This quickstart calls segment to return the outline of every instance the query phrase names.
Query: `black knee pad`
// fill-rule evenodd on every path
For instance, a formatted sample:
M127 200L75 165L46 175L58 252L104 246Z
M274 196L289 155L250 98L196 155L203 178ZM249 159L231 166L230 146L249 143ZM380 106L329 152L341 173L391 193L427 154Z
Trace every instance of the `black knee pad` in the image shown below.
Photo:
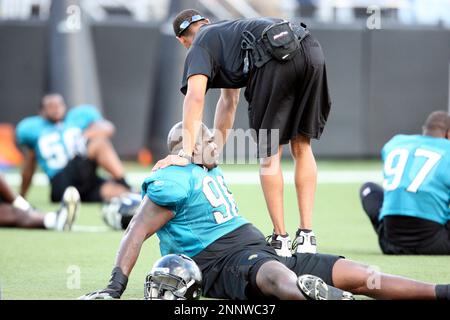
M363 184L360 190L360 197L363 208L366 213L372 218L376 218L379 214L383 201L384 197L384 193L383 188L379 185L375 183L371 182L366 182L368 183Z
M383 194L383 188L379 185L375 183L371 182L365 182L361 187L359 192L361 201L365 198L371 194Z

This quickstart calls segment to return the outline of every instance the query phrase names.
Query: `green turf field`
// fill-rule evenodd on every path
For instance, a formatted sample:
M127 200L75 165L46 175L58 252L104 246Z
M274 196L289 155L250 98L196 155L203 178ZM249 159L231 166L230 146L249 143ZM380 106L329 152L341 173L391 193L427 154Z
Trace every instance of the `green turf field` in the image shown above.
M32 231L13 229L0 229L0 283L2 299L73 299L87 292L103 288L106 284L115 259L116 250L121 238L121 231L59 233L46 231ZM348 258L365 262L379 268L384 272L395 273L429 282L450 283L450 257L401 256L403 257L383 256L378 247L376 237L368 220L364 215L360 206L358 197L359 183L321 183L318 187L314 223L320 252L344 255ZM271 227L260 185L230 185L240 210L239 212L267 234L271 233ZM143 251L131 276L124 299L142 299L144 277L159 256L158 241L156 237L152 237L144 244ZM319 162L319 170L376 170L380 167L377 161L343 161L333 162ZM285 185L286 224L290 233L294 234L298 221L294 185ZM100 216L100 205L87 205L83 204L77 226L104 226ZM30 203L42 209L52 210L58 207L48 203L48 188L34 186L29 196ZM226 166L223 171L230 171L257 170L256 166ZM80 289L76 288L73 274L80 270ZM148 170L129 164L128 168L134 171L143 171ZM289 168L292 164L286 163L284 167Z

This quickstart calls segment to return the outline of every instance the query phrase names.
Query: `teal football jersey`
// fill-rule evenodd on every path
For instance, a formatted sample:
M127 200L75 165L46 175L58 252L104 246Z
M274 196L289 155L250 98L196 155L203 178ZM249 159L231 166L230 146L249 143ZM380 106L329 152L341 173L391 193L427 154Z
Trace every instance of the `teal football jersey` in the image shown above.
M446 139L419 135L397 135L386 144L382 150L384 181L383 185L384 191L384 199L380 215L380 220L389 215L401 215L425 219L444 224L450 220L450 141Z
M226 186L221 170L217 168L208 171L197 165L191 164L185 167L171 166L154 172L144 182L142 186L142 194L149 197L155 203L171 210L174 216L166 225L157 232L160 242L161 255L177 253L193 257L219 238L243 225L249 222L237 214L238 210L232 194Z
M87 105L82 105L69 110L62 122L57 123L53 123L40 116L34 116L23 119L17 126L16 131L16 137L18 144L26 146L36 152L37 160L43 171L44 171L50 179L66 166L68 162L77 154L86 154L86 142L81 133L94 122L101 120L102 118L99 112L95 107Z

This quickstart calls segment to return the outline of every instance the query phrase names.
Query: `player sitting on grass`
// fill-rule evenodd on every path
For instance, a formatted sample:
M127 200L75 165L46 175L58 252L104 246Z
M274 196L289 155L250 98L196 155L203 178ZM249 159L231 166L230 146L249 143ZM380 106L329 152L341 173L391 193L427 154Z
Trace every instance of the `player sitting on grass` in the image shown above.
M25 197L30 185L36 166L36 160L47 175L51 184L51 201L56 202L61 201L65 189L69 186L77 187L83 202L98 202L105 201L128 192L130 188L124 179L124 168L109 139L114 133L115 129L112 123L103 118L95 107L87 105L75 107L66 113L66 106L61 94L50 94L43 97L41 106L40 115L26 118L19 123L16 130L17 143L26 147L25 160L22 175L21 195ZM113 177L108 182L96 175L97 166L103 168Z
M4 178L0 174L0 227L36 228L64 231L70 230L75 220L77 212L80 197L78 191L73 187L68 187L64 193L61 208L56 212L42 213L36 210L22 197L18 195L9 187Z
M94 292L81 297L85 299L103 299L120 298L126 287L129 275L136 262L144 241L157 232L160 242L161 255L174 253L187 255L192 258L201 269L203 276L203 293L206 297L232 299L246 299L266 296L282 299L305 299L305 296L317 299L340 299L351 298L351 294L345 291L381 299L450 299L450 285L434 285L376 272L367 266L336 256L321 254L295 253L292 257L280 257L266 241L264 235L250 223L238 214L237 206L220 170L217 166L217 147L213 142L213 137L210 131L203 125L194 149L192 164L184 167L172 166L154 172L144 182L142 187L143 199L122 240L109 284L104 290ZM177 154L182 146L182 124L178 122L169 133L168 143L170 154ZM379 286L370 286L375 278ZM317 277L303 276L307 274Z
M361 188L360 195L363 206L379 238L379 244L384 254L450 254L450 116L448 112L442 111L437 111L430 114L423 127L423 135L396 135L385 145L382 151L382 156L384 164L384 180L383 187L371 182L364 184Z
M26 150L22 176L21 195L25 197L31 183L36 167L36 160L47 175L51 184L51 201L56 202L61 201L65 189L69 186L73 186L79 191L82 202L105 202L102 212L105 223L115 229L125 229L140 202L135 200L136 196L130 193L130 187L124 178L124 168L109 139L114 133L115 129L113 124L103 118L95 107L87 105L75 107L66 113L66 106L61 94L48 94L42 100L40 115L26 118L19 123L16 130L17 142L24 146ZM112 179L106 180L96 175L98 165L111 175Z

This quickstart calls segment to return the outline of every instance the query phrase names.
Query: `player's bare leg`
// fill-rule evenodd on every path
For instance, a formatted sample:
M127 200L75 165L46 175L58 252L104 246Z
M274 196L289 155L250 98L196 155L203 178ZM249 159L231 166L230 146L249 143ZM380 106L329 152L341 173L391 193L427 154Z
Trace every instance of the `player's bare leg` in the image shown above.
M283 235L286 234L284 219L283 194L284 188L284 182L280 163L281 159L282 147L280 146L277 154L267 158L261 158L260 163L260 180L269 214L273 224L275 234Z
M312 221L315 196L317 181L317 167L310 143L310 138L302 135L299 135L290 141L291 153L295 163L295 185L297 197L297 201L299 210L300 222L293 245L293 249L298 253L316 253L317 250L315 234L312 230Z
M283 264L277 261L268 261L261 266L256 276L256 284L263 294L270 297L276 297L282 300L303 300L307 299L322 300L346 300L353 299L352 294L326 284L320 278L309 275L304 275L299 277L292 271Z
M436 299L435 285L408 279L407 278L380 273L366 265L360 264L349 260L341 259L336 262L333 269L333 282L336 287L351 292L355 294L368 296L377 299L400 299L404 300L419 299Z
M285 266L277 261L270 261L263 264L258 271L256 278L256 284L263 294L276 297L283 300L304 300L306 299L299 289L296 283L297 279L297 275Z
M295 184L300 217L300 229L307 229L312 230L312 223L313 209L316 189L317 181L317 165L311 147L310 138L300 135L292 139L290 143L292 156L295 162Z
M54 212L43 213L34 209L22 198L18 203L17 200L21 196L17 196L13 203L15 204L4 203L0 204L0 227L32 228L47 229L62 231L70 231L76 218L80 196L77 190L73 187L68 187L64 193L61 205L58 211ZM19 205L25 208L24 202L28 207L28 209L22 209L16 205Z
M30 212L17 209L8 204L0 204L0 226L5 227L31 228L45 228L44 223L44 214L32 210L28 211Z
M103 200L108 201L113 197L117 197L125 193L131 191L123 178L125 173L123 165L109 139L101 137L97 137L89 140L88 149L88 158L95 161L98 165L107 171L115 181L109 181L103 184L100 190L100 194Z
M100 189L100 193L101 197L104 201L110 201L113 197L118 197L128 192L130 192L130 189L121 184L112 181L108 181L103 184Z
M123 165L118 156L113 146L110 141L106 138L102 138L98 137L89 140L88 148L87 151L89 159L96 161L97 164L104 169L115 179L120 179L124 177L125 171Z
M3 199L4 202L12 204L18 195L14 193L14 192L6 182L3 177L3 176L0 175L0 198Z

